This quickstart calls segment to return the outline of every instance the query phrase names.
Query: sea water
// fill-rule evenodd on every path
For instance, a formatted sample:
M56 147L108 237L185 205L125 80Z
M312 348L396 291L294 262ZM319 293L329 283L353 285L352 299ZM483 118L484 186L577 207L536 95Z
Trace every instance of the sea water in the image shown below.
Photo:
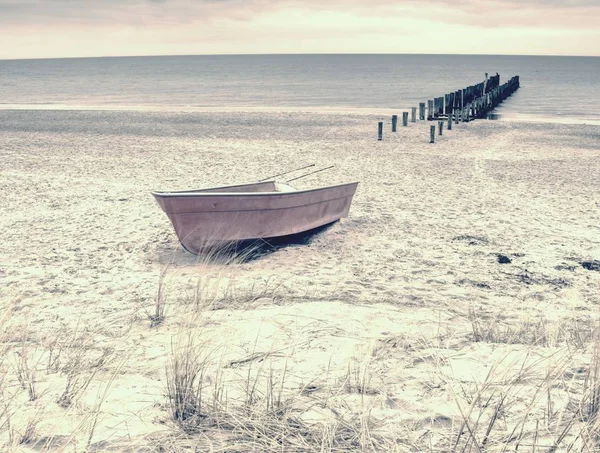
M486 71L489 75L500 74L502 84L515 74L520 76L521 88L497 109L500 118L518 120L538 120L583 123L600 123L600 57L513 56L443 55L322 55L246 55L123 57L21 60L0 60L0 109L190 111L213 110L283 110L369 112L389 112L405 110L427 100L483 81Z

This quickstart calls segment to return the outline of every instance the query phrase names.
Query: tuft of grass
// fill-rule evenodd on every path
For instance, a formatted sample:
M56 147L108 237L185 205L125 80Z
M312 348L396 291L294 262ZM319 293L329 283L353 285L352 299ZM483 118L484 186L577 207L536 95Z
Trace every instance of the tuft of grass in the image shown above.
M165 281L169 266L165 266L160 275L152 313L146 311L146 315L150 321L150 327L156 327L163 323L165 319L166 315L165 311L166 309L166 302Z
M80 451L87 452L105 450L106 442L100 442L101 448L93 444L93 440L94 434L99 422L100 417L103 413L101 408L107 399L115 380L118 375L122 373L123 368L128 362L131 355L127 354L119 358L109 375L100 382L97 388L95 402L91 407L87 407L83 417L79 421L69 436L59 442L62 447L59 451L65 451L70 445L74 451ZM46 450L52 449L55 442L54 436L45 439ZM85 445L83 449L79 450L78 443L84 435Z
M166 369L167 397L170 416L186 437L183 443L172 436L160 444L164 451L177 451L181 447L192 444L201 451L229 451L233 452L254 451L269 452L292 451L394 451L397 442L394 437L376 433L377 424L366 407L358 414L344 414L344 409L333 406L335 398L316 398L313 392L305 392L306 386L291 385L287 359L280 370L275 368L266 360L276 354L251 354L257 360L243 360L229 366L216 360L216 351L208 350L208 344L191 332L182 332L172 346L170 360ZM366 360L360 370L349 366L351 379L358 387L367 389L368 375ZM322 422L310 421L310 413L316 409L333 415ZM349 383L339 382L338 395L346 391ZM246 372L238 369L247 365Z
M171 414L176 423L186 432L194 432L202 426L212 426L216 421L210 416L222 403L223 393L218 383L219 379L215 379L214 390L215 399L210 400L208 394L209 385L207 379L212 359L211 355L198 341L194 333L190 332L184 335L180 335L179 341L171 345L171 354L166 373L166 390Z
M11 437L15 440L18 445L22 445L33 444L37 437L36 429L38 423L40 421L36 413L36 416L28 421L23 432L22 433L18 433L16 437L15 437L14 433Z
M246 283L237 277L239 270L237 266L242 265L255 250L254 246L239 250L229 247L212 248L207 252L197 257L195 268L198 274L186 299L186 305L192 305L197 311L206 310L217 310L225 308L241 308L262 300L269 303L277 303L282 297L282 285L275 277L264 277L252 278L250 284Z
M589 442L594 445L600 450L600 327L597 331L598 334L591 348L591 359L589 368L585 379L583 392L582 403L580 407L582 418L585 420L587 429L586 432Z
M371 384L372 374L369 367L370 363L369 356L360 361L355 358L348 362L347 370L341 381L341 386L346 393L355 393L361 395L361 400L364 404L364 395L376 395L382 393Z
M505 358L493 364L482 382L475 382L470 385L461 384L449 386L460 414L460 424L448 449L453 452L522 451L571 452L600 450L600 367L600 342L594 341L588 347L586 353L590 358L586 373L579 379L580 374L570 372L575 360L570 348L566 346L544 355L538 351L527 352L520 365ZM600 330L597 325L592 334L597 339Z
M29 399L29 401L35 401L38 397L37 389L36 385L37 361L34 363L35 358L32 358L32 352L28 343L22 341L20 349L14 352L16 356L15 365L15 370L18 381L22 389L27 391Z
M552 347L564 344L571 348L580 350L587 348L593 338L595 330L594 322L591 318L577 319L568 319L552 322L543 317L534 320L530 320L505 322L498 316L490 318L470 307L468 317L471 324L472 337L473 341L503 344L518 344L547 347Z
M13 306L16 300L15 298L11 304L1 305L0 316L0 433L7 431L10 437L12 431L11 426L11 422L12 416L15 410L12 406L13 401L18 397L18 391L9 392L9 387L7 384L10 367L6 362L10 352L8 332L10 331L11 323L13 316Z
M197 277L191 296L188 300L189 304L193 305L197 311L208 310L216 310L228 308L235 309L247 307L260 301L276 305L281 298L281 283L277 282L275 278L253 278L251 285L242 284L234 277L218 270L206 270L204 274Z
M66 378L64 390L55 402L63 407L68 407L79 397L85 392L96 376L99 370L109 362L113 354L113 350L107 348L101 349L99 357L97 351L85 345L76 349L69 358L68 362L60 369L64 373Z
M551 398L547 401L548 406L544 407L542 401L562 373L567 362L563 360L546 373L545 377L536 383L536 373L544 360L532 360L527 353L516 372L511 371L516 366L505 358L493 364L482 382L475 384L470 390L461 385L462 397L452 389L452 393L461 417L460 425L456 433L452 448L452 452L483 451L499 451L512 445L518 451L519 446L523 446L528 442L533 442L535 446L540 422L545 415L553 413L547 408L552 406ZM536 418L536 431L532 433L525 430L531 417ZM510 416L514 407L519 407L520 416ZM545 424L546 429L550 427L552 420L548 417ZM536 389L529 394L524 393L531 388ZM468 405L464 405L465 400Z

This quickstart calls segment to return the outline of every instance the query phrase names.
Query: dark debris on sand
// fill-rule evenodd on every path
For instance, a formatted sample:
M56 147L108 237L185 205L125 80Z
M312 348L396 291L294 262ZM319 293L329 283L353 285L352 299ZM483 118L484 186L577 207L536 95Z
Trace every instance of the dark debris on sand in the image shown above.
M476 287L482 289L491 289L491 287L488 283L469 279L462 279L458 281L458 284L463 285L467 285Z
M581 261L580 263L583 268L587 269L587 270L600 272L600 261L596 260L592 260L590 261Z
M576 270L577 268L577 266L565 264L564 263L554 267L555 270L564 271L568 271L572 272Z
M488 239L482 236L466 235L461 235L453 238L453 241L464 242L468 245L484 245L489 243Z
M512 261L508 256L501 254L497 254L497 259L498 263L503 264L508 264L512 262Z
M569 280L562 278L552 278L539 274L535 274L525 269L524 271L516 275L515 278L522 283L529 285L547 285L552 286L556 288L561 288L568 287L572 284Z

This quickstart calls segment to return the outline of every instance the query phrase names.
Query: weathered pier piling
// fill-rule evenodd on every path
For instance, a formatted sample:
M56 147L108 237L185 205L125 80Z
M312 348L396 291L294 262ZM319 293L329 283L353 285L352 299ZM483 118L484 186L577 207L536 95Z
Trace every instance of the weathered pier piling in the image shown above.
M482 82L428 101L428 111L427 120L449 119L454 113L454 122L467 122L473 120L487 117L487 114L495 108L503 101L516 91L520 86L519 75L515 76L500 86L500 74L489 77L486 72L484 81Z
M434 98L427 101L427 121L438 121L438 135L443 136L444 123L442 120L447 119L447 129L452 131L452 123L468 122L477 119L484 118L503 101L515 92L520 86L519 76L517 74L501 86L499 73L491 77L485 72L485 80L481 83ZM435 143L435 125L430 126L430 143Z
M488 114L520 87L519 75L514 76L504 84L500 85L500 77L498 73L490 77L485 72L485 80L480 83L428 100L427 104L423 102L419 103L419 120L437 121L438 135L443 136L444 120L447 120L447 130L452 130L453 123L467 122L475 119L486 118ZM392 132L397 132L398 115L392 115ZM378 140L383 140L383 122L378 122ZM435 124L430 127L430 143L435 143ZM411 107L411 122L416 123L417 107ZM408 112L403 112L402 119L404 128L408 125Z

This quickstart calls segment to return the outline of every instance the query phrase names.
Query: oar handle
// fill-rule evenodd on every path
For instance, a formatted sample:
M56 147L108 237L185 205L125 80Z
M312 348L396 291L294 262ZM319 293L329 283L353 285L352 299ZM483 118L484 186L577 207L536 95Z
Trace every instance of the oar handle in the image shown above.
M261 180L257 182L263 182L281 176L286 175L290 173L308 168L313 167L316 165L314 163L302 167L272 176L269 177Z
M336 165L331 165L331 166L318 170L314 171L286 181L286 183L288 183L317 173L333 168Z

